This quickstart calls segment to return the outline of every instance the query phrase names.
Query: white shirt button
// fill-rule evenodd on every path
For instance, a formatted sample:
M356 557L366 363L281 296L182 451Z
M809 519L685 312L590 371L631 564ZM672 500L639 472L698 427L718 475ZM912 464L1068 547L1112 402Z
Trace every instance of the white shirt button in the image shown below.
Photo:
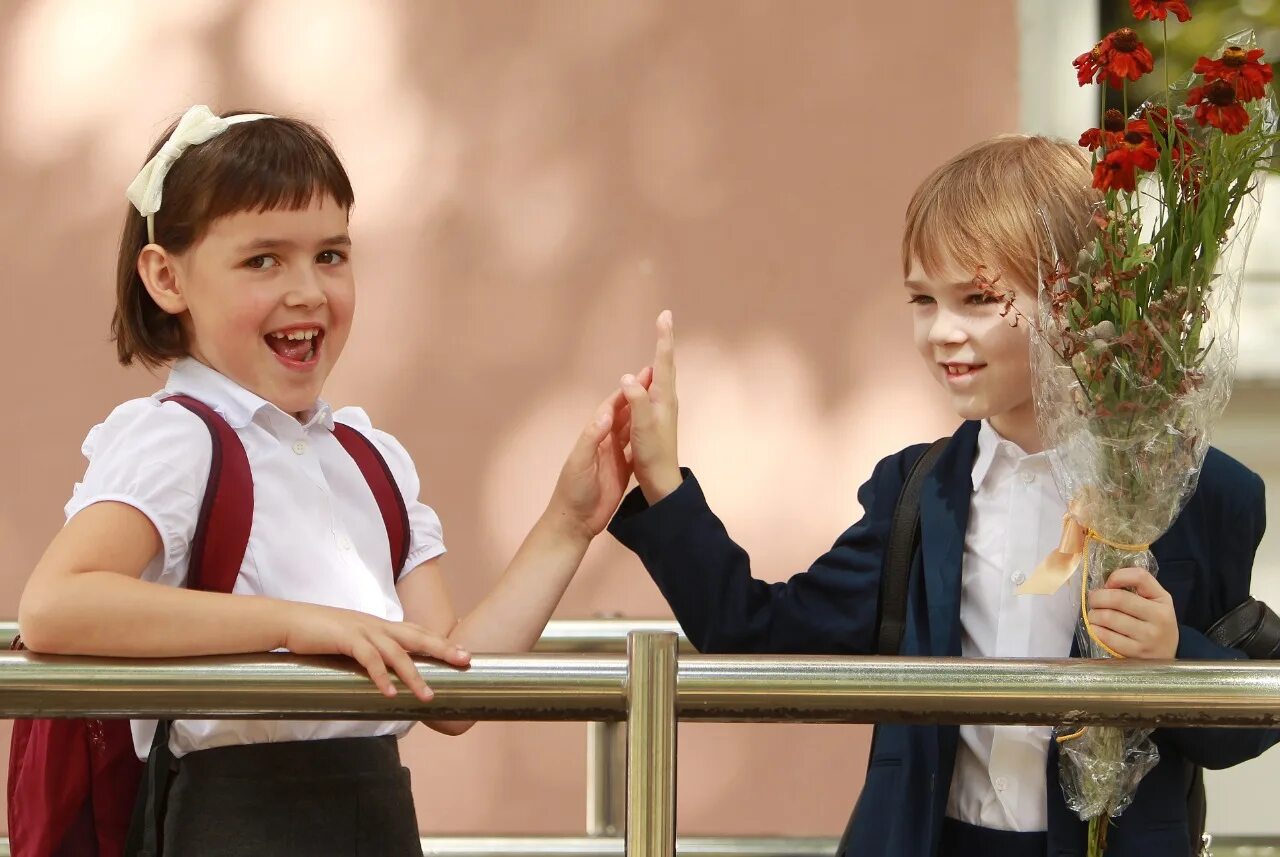
M994 785L997 791L1003 792L1007 790L1008 786L1008 780L1004 777L999 777L994 780Z
M339 548L344 551L350 550L352 546L350 541L346 535L338 535L337 542Z
M1033 484L1036 480L1036 475L1029 471L1024 471L1021 475L1022 481L1026 484Z
M1014 585L1020 585L1024 583L1026 579L1026 575L1022 572L1019 571L1014 573L1011 577L1011 579Z
M305 454L307 450L307 445L305 441L299 440L292 445L293 452L299 455Z

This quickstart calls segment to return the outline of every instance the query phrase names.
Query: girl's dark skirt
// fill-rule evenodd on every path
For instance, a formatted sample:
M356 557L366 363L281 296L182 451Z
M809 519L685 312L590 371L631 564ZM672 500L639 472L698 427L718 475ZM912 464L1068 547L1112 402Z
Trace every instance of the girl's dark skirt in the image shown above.
M333 855L337 857L420 857L421 849L408 772L401 764L394 736L232 746L191 753L179 760L171 781L163 825L163 857L280 857Z

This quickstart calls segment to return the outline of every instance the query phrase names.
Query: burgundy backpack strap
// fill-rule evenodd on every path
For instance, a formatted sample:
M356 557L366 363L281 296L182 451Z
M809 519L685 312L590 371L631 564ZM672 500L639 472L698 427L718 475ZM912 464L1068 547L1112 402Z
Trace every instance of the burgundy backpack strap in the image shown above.
M248 545L253 513L253 482L245 450L234 430L211 406L189 396L173 395L162 400L180 405L201 419L209 430L212 444L210 471L192 543L188 569L188 588L225 593L232 593ZM209 537L210 532L217 534L213 539Z
M333 435L356 463L373 494L384 522L388 537L393 576L397 582L404 569L410 546L408 514L404 499L385 460L372 441L359 431L345 424L334 422Z

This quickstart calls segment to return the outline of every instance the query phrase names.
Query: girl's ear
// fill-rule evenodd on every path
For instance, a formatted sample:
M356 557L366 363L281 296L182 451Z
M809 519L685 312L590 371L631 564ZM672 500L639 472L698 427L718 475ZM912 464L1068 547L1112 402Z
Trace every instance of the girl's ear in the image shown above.
M187 310L187 303L182 288L176 258L158 244L148 244L140 251L137 262L137 271L147 291L157 306L169 314L177 315Z

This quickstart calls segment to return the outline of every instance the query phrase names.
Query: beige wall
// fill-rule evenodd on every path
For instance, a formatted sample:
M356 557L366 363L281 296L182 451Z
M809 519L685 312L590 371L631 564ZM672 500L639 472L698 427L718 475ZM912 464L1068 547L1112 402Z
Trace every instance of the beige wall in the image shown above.
M652 317L664 306L675 310L680 346L684 459L699 470L715 506L770 579L783 578L817 554L858 514L855 490L878 456L945 431L952 422L909 348L898 264L899 225L910 190L934 164L975 140L1017 126L1015 2L901 4L858 0L790 2L424 2L148 0L6 0L0 7L0 251L4 269L0 361L7 410L0 422L0 616L13 616L24 578L61 521L61 507L84 463L77 450L86 431L121 400L153 391L158 380L114 365L108 338L114 248L127 186L152 136L191 102L296 113L328 127L353 174L360 308L351 342L327 393L335 404L360 403L415 454L428 500L445 520L452 589L464 609L491 585L548 493L563 452L596 401L649 354ZM681 831L831 833L840 830L862 782L868 732L863 727L699 726L681 730ZM459 740L418 731L407 740L424 831L582 831L585 733L581 724L486 724ZM595 545L557 615L668 615L655 589L631 556L605 538Z

